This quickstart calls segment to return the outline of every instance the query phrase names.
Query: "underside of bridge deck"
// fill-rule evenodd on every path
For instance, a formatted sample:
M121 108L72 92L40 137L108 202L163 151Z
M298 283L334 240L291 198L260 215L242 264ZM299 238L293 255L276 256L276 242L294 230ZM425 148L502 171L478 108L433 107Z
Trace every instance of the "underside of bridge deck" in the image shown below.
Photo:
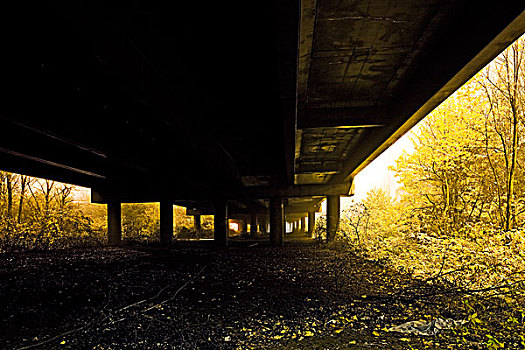
M91 187L93 202L110 203L109 210L119 210L117 203L157 201L166 209L172 204L184 205L192 215L216 214L216 239L226 245L228 215L259 215L270 223L273 244L281 244L285 215L304 217L318 211L320 202L329 195L332 209L342 195L352 195L352 177L525 31L525 2L504 0L494 3L463 0L348 0L336 1L320 0L252 2L166 2L162 1L84 2L53 0L32 3L5 2L0 5L0 23L3 40L0 70L0 169ZM117 213L111 213L110 242L117 245L120 231L115 225ZM165 243L171 239L169 225L162 230ZM338 215L334 214L329 224L336 230Z

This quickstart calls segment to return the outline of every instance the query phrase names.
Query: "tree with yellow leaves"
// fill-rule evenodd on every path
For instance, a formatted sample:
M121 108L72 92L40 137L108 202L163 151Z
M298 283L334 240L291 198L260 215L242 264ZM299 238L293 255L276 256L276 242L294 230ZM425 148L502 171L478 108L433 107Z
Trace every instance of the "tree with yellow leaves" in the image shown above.
M495 226L507 231L523 220L522 215L525 211L525 191L522 165L525 158L519 136L523 129L525 92L524 59L524 40L520 39L505 51L485 69L448 99L423 121L413 139L415 152L411 154L405 153L397 162L395 169L404 187L403 203L413 226L440 234L453 235L468 233L472 228L487 225Z

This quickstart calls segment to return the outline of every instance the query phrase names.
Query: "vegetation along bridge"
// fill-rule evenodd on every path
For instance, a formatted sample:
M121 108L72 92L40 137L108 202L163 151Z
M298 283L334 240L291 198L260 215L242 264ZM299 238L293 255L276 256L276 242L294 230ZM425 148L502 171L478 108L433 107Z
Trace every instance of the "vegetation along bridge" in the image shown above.
M294 221L309 216L310 231L321 201L327 197L327 236L333 237L339 221L339 197L351 194L353 177L371 161L525 31L525 2L512 0L486 2L463 0L340 0L277 0L264 2L236 1L122 1L83 1L50 0L32 3L2 2L1 11L2 52L0 70L0 164L2 169L90 187L93 201L108 204L109 243L120 243L120 202L161 202L161 241L168 244L173 235L172 204L185 206L191 215L215 214L215 243L227 245L228 218L249 217L253 228L270 224L270 243L281 246L285 219Z

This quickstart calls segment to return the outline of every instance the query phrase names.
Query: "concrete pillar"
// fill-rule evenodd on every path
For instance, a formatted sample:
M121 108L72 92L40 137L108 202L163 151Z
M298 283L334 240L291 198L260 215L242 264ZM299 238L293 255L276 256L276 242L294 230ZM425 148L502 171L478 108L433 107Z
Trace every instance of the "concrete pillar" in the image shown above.
M310 237L314 235L313 234L315 229L315 212L308 212L308 233Z
M202 231L201 230L201 215L194 215L194 229L198 232Z
M257 217L256 213L251 213L250 218L250 234L252 235L256 235L257 231Z
M226 201L217 201L213 204L215 205L214 224L214 240L216 246L227 246L228 242L228 234L229 230L228 219L228 210Z
M267 215L268 214L265 214L259 217L259 231L264 234L268 232Z
M121 202L108 202L107 205L107 215L108 237L108 245L120 245L122 240L121 215Z
M327 240L334 240L339 225L340 211L340 197L337 195L332 195L327 197L327 221L326 225L327 225L326 229L327 233Z
M270 198L270 244L273 246L282 246L283 242L284 224L284 206L282 198Z
M246 233L247 231L247 227L246 220L244 218L240 218L239 220L238 218L239 230L242 233Z
M300 232L305 233L306 229L305 227L306 225L306 218L304 217L302 217L300 221Z
M173 206L172 202L168 201L160 201L160 243L163 245L167 245L171 244L173 237Z

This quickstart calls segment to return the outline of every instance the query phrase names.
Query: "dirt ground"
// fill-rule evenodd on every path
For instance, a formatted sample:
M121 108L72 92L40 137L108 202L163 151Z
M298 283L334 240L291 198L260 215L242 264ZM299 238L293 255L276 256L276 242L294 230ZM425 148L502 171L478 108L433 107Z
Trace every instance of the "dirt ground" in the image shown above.
M336 250L298 235L287 235L284 248L271 248L264 239L235 241L226 249L216 249L208 242L175 242L170 250L157 247L133 246L118 248L77 249L43 252L9 253L0 255L0 347L7 349L33 348L46 349L304 349L368 349L453 348L453 339L409 336L385 331L387 327L411 320L445 317L462 318L450 311L455 301L438 296L419 298L435 288L384 267L376 261L360 258L350 253Z

